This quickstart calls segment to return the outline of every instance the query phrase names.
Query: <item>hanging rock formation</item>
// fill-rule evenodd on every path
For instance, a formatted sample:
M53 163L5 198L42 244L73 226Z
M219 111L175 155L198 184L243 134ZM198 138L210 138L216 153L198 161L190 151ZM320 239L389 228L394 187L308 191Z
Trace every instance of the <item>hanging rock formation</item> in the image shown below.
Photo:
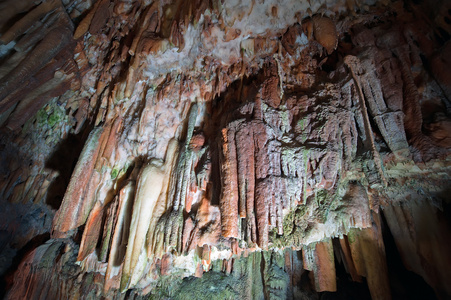
M0 270L5 299L116 299L133 298L178 299L318 299L333 293L339 299L451 298L450 222L451 126L449 62L451 6L445 1L354 1L242 1L47 0L41 1L5 1L0 4L0 205Z

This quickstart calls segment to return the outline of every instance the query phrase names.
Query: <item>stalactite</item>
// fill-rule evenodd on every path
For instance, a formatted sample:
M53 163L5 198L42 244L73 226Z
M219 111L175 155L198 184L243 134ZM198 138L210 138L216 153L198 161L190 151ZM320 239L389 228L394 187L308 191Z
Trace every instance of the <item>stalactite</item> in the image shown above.
M320 292L342 292L344 287L355 284L359 298L389 299L398 292L389 282L389 274L398 272L390 264L392 235L405 267L421 276L442 299L449 295L448 248L441 242L449 239L449 229L441 211L450 173L446 157L448 118L444 110L446 91L439 89L447 79L443 74L436 76L438 83L427 72L436 73L445 53L432 50L444 34L418 16L417 4L394 1L390 7L380 2L366 8L360 2L327 4L281 1L239 3L224 1L95 1L52 1L11 3L2 26L0 40L11 43L0 46L0 123L3 128L0 140L0 194L8 213L0 212L0 217L12 224L0 225L0 237L10 258L26 245L32 249L19 267L7 298L104 298L118 299L140 297L201 299L207 297L296 299L329 296ZM51 232L50 241L34 249L42 235ZM423 164L412 161L409 149L417 161L422 154ZM431 68L424 66L421 57L432 62ZM423 24L422 32L415 31L415 24ZM430 141L434 146L426 150L424 142Z
M24 52L44 38L51 30L53 25L59 20L57 19L63 18L66 13L60 6L59 8L45 16L42 22L38 21L35 23L37 23L31 32L27 30L25 37L23 37L15 44L14 49L20 52Z
M2 2L0 5L0 10L1 12L0 16L1 22L5 22L9 20L9 18L11 18L16 15L27 11L33 7L35 5L40 3L41 1L26 0L22 1L9 0Z
M158 32L160 26L159 22L158 11L156 6L155 4L149 6L143 16L142 20L143 20L139 30L136 37L134 38L129 50L128 51L130 55L134 56L139 44L142 40L142 36L145 31L149 31L153 33L154 33Z
M95 200L90 192L91 186L92 186L98 183L98 179L92 178L96 161L104 134L103 129L99 128L91 132L90 136L81 154L64 197L62 204L55 217L54 222L54 230L58 232L66 232L75 228L83 224L87 219Z
M74 34L74 39L77 39L83 36L88 30L96 11L98 7L102 2L103 1L97 1L94 5L93 7L88 13L82 20L77 27Z
M358 274L367 278L368 285L370 290L372 299L391 299L390 287L388 279L388 274L385 255L385 249L381 231L380 216L373 214L373 226L362 230L356 229L351 230L348 236L348 241L351 252L352 258Z
M322 46L326 49L327 54L331 54L337 47L338 43L338 36L335 24L330 18L324 16L318 15L313 16L313 17L303 20L302 25L303 29L307 36L309 40L314 39Z
M121 290L133 287L141 277L146 265L146 257L154 253L144 250L153 244L152 236L158 220L164 213L169 181L174 165L174 159L178 152L178 142L174 140L168 146L165 162L156 160L152 160L141 172L138 179L132 217L130 227L130 233L121 281Z
M126 251L126 241L128 240L129 228L131 219L130 219L134 186L134 182L128 182L121 190L119 194L119 200L118 215L113 233L110 251L109 250L108 264L105 276L105 283L104 290L106 293L112 288L118 289L120 287L114 283L119 282L121 280L114 280L114 277L121 276L120 263L121 263Z
M33 75L46 64L64 47L69 43L70 35L70 31L63 27L59 27L53 29L23 61L12 71L7 74L0 82L0 99L2 99L0 109L2 112L9 108L12 104L7 102L4 98L11 92L16 89L19 84L23 82L25 78Z
M359 60L355 57L347 56L345 58L345 62L351 70L351 74L356 84L358 92L360 102L359 102L362 110L362 114L364 118L364 120L366 135L369 137L372 154L381 180L384 186L387 186L387 182L384 175L382 162L379 153L376 148L374 139L368 114L364 96L361 88L359 80L356 75L354 69L359 69Z
M223 151L224 161L222 164L222 171L221 169L224 184L221 197L220 204L222 220L221 219L222 229L222 235L226 237L238 237L238 190L237 179L236 150L235 137L234 139L236 124L230 124L230 129L223 129L222 134Z
M446 254L449 250L449 244L440 246L441 240L445 240L449 238L449 232L447 232L441 211L427 203L420 201L414 200L409 204L404 202L397 205L389 205L384 208L384 214L391 232L394 237L404 263L407 269L421 275L437 292L437 297L444 297L450 293L449 276L449 258Z
M412 144L419 150L424 160L428 160L432 158L433 153L427 153L431 151L431 142L422 134L422 114L421 112L419 95L412 76L410 72L407 68L409 61L406 55L407 49L395 49L395 53L399 58L401 62L401 70L405 86L404 91L405 95L404 102L404 109L406 117L405 124L406 122L406 131Z
M303 249L303 255L304 269L308 270L313 272L313 278L315 289L318 291L329 291L331 292L336 291L336 275L332 242L329 238L328 240L311 245Z
M95 250L101 231L102 219L104 211L104 207L101 203L97 202L92 209L86 222L86 230L84 231L82 239L80 244L80 248L77 260L82 261L90 254Z
M14 40L21 35L40 19L50 12L55 9L60 5L59 0L51 0L49 1L45 1L32 10L21 19L17 22L6 32L0 37L0 41L4 44L8 44L10 42Z

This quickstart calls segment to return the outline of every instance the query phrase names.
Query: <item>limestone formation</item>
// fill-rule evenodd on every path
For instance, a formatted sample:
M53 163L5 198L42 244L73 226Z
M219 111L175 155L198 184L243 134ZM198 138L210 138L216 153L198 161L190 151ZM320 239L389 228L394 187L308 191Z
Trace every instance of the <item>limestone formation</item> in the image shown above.
M342 299L446 299L451 297L449 203L451 132L449 59L451 6L445 1L352 1L249 1L45 0L41 1L5 1L0 4L0 221L0 286L6 299L211 299L318 299L330 296Z

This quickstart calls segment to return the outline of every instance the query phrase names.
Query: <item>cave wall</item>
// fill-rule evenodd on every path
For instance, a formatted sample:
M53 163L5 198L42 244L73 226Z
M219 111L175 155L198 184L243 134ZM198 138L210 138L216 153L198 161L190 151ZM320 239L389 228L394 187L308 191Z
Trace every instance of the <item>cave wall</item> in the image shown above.
M445 299L451 295L449 210L451 129L449 59L451 6L445 1L348 1L320 2L278 1L241 3L232 1L52 1L2 1L0 13L0 136L1 263L2 285L7 299L114 298L218 298L326 299L332 291L338 298L383 299L421 296Z

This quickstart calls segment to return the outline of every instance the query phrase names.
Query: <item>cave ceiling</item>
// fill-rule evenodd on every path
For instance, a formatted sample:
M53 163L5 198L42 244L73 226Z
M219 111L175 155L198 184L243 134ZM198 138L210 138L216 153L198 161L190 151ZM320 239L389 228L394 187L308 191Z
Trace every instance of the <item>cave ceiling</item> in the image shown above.
M320 299L332 291L340 299L402 299L422 295L446 299L451 296L450 194L451 190L451 5L450 1L340 0L335 1L103 0L6 0L0 2L0 268L2 295L9 299L115 299L151 297L165 299Z

